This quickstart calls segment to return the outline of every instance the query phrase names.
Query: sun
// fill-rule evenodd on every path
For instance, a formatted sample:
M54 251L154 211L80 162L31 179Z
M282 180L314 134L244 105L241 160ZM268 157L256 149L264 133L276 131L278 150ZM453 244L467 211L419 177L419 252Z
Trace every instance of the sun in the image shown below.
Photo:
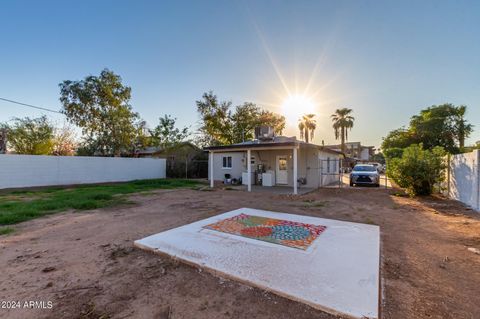
M315 113L315 103L309 98L305 96L301 95L291 95L285 99L281 106L282 113L285 117L287 122L291 124L296 124L302 115L308 114Z

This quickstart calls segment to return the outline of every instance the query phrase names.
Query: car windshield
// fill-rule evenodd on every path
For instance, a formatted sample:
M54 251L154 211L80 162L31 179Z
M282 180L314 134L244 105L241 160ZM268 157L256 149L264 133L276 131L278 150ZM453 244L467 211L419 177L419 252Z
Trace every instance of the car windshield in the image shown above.
M366 172L372 171L376 171L376 168L374 166L370 166L364 165L366 166L355 166L353 169L353 171L368 171Z

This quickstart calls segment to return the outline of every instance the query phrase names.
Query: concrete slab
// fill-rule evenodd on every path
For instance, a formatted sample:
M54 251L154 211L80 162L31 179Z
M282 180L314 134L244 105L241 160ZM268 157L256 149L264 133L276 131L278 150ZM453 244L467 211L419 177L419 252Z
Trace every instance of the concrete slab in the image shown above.
M378 226L346 222L320 218L259 210L246 208L236 210L173 229L135 241L136 247L172 256L190 264L197 265L218 275L264 289L293 300L305 303L329 313L356 318L379 318L379 287L380 235ZM255 216L267 217L317 225L324 225L328 227L306 250L302 250L254 239L203 228L204 226L242 213Z

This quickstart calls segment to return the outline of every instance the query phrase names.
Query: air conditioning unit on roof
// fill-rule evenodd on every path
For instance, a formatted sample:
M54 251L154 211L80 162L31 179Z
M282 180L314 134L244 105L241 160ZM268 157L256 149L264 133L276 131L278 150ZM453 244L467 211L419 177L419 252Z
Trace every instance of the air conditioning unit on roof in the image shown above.
M255 138L261 141L272 140L273 140L274 136L275 136L273 127L268 126L261 126L255 128Z

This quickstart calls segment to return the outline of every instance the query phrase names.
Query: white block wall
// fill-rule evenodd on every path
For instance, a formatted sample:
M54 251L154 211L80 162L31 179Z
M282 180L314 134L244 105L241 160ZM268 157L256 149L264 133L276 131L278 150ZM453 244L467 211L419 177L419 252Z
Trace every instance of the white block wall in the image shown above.
M14 155L0 154L0 189L9 188L61 185L113 182L117 182L144 179L166 178L166 159L140 158L89 157L65 156Z
M449 181L447 188L448 195L450 198L458 200L478 211L480 211L480 176L479 171L480 153L479 149L472 152L451 156L449 167L450 178L447 177L447 182Z

